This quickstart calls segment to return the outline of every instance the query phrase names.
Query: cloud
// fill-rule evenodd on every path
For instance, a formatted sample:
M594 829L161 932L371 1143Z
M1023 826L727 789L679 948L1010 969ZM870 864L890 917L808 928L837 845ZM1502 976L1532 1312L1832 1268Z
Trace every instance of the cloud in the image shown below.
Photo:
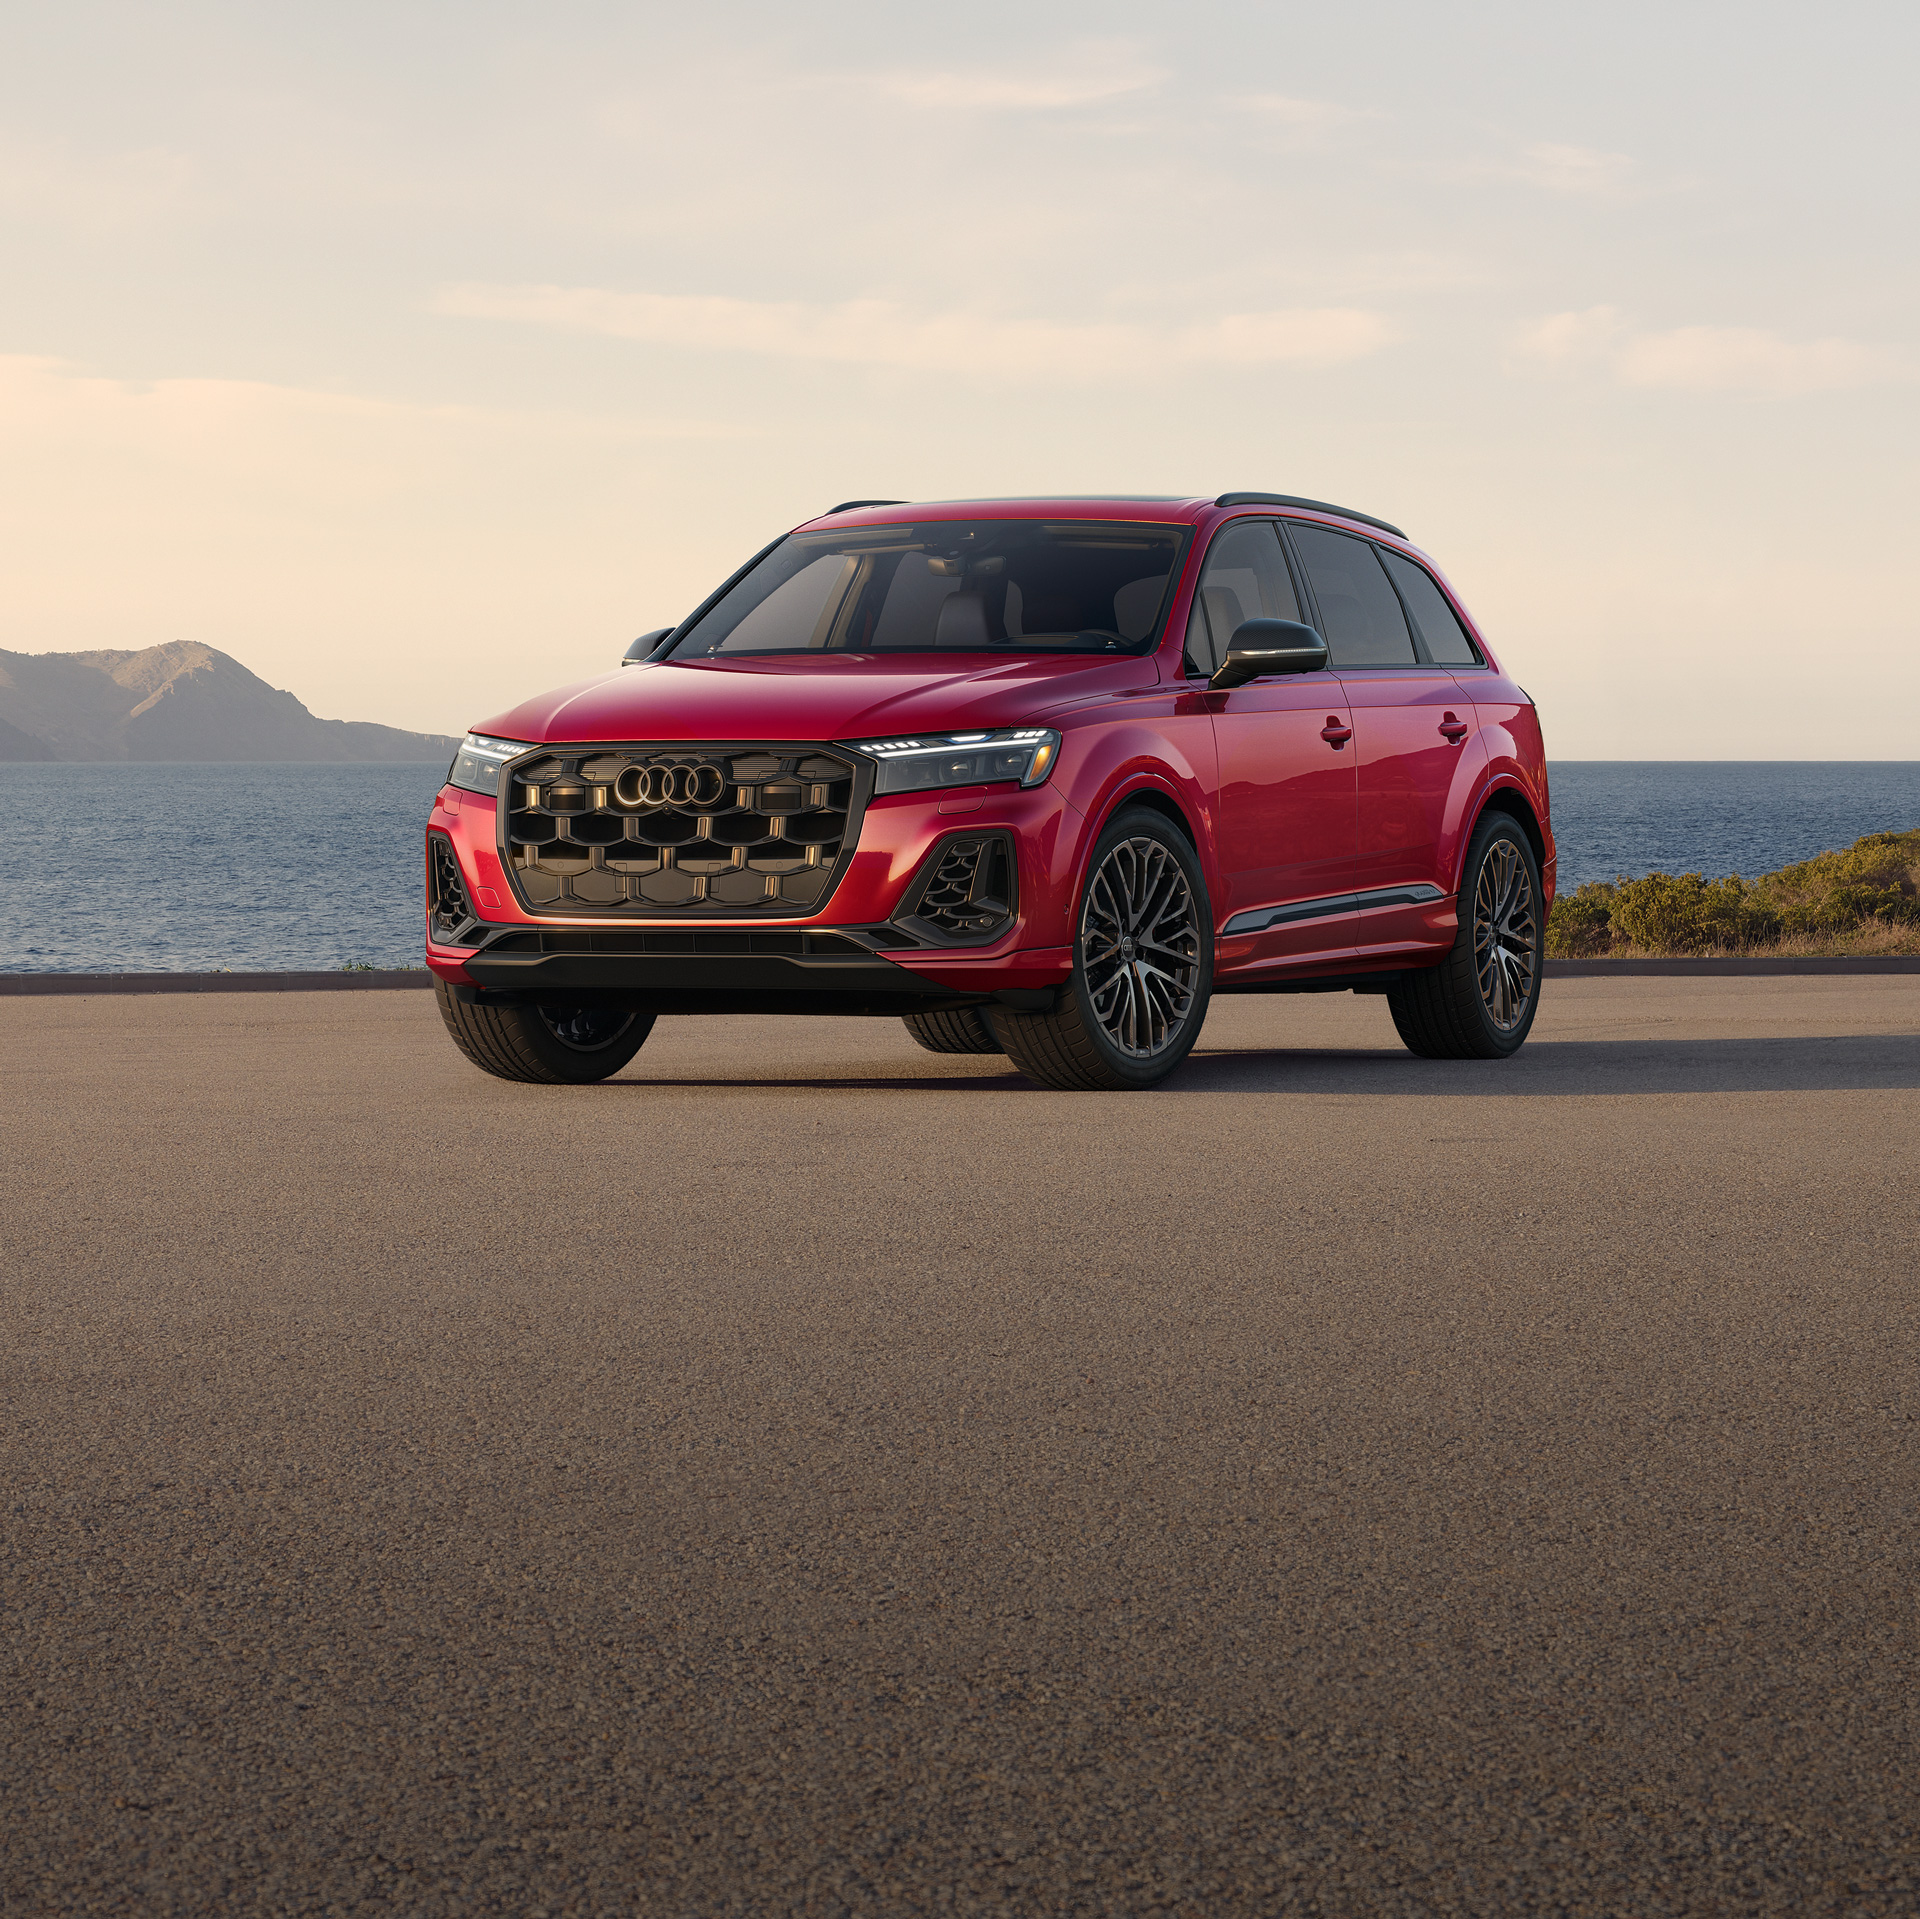
M1064 58L1036 71L999 66L988 68L906 68L816 77L812 84L842 85L873 91L911 106L946 112L1007 112L1060 110L1092 105L1144 91L1166 77L1164 71L1149 65L1131 45L1083 42Z
M1337 131L1356 122L1383 118L1377 110L1357 109L1334 103L1263 92L1230 97L1228 104L1238 111L1257 116L1267 124L1267 131L1281 135L1283 143L1291 147L1314 146Z
M118 231L177 217L193 208L196 182L194 164L183 155L159 148L96 154L80 154L59 146L10 143L0 147L0 209L28 218L99 231Z
M1634 164L1629 156L1572 145L1544 143L1527 147L1520 163L1509 169L1512 175L1552 192L1587 197L1612 197L1626 189Z
M1183 327L1014 320L973 312L921 315L891 301L861 300L829 305L752 301L726 297L627 293L590 288L466 285L447 288L435 301L436 311L453 315L524 322L626 339L661 347L934 372L1081 381L1152 370L1168 364L1332 366L1363 357L1390 343L1394 332L1378 314L1349 308L1301 308L1229 315Z
M1560 370L1600 367L1623 387L1762 397L1785 397L1909 381L1914 377L1911 362L1896 349L1835 338L1795 342L1759 328L1691 326L1663 331L1636 330L1618 308L1602 306L1553 316L1524 332L1515 344L1515 358L1521 365Z

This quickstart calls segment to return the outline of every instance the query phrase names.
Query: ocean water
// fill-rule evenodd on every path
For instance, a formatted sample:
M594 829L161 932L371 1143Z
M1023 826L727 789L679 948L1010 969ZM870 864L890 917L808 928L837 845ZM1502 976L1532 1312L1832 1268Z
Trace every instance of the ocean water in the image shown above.
M15 854L0 892L0 971L333 970L357 961L388 967L420 963L424 929L424 824L447 764L0 764L0 793L16 826Z
M1550 767L1551 809L1559 855L1558 884L1564 891L1589 881L1655 872L1697 872L1712 878L1735 872L1748 879L1827 849L1843 847L1869 832L1920 828L1920 762L1553 762Z
M423 928L422 826L446 768L437 762L405 765L152 765L0 764L0 791L16 824L13 855L0 894L0 971L332 970L358 961L386 967L419 963ZM1756 874L1877 830L1920 827L1920 763L1661 763L1559 762L1551 771L1561 886L1653 870Z

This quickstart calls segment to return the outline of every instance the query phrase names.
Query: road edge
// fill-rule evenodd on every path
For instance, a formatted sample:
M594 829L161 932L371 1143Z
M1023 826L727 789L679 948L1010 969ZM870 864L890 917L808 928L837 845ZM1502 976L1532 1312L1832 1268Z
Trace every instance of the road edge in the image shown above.
M316 972L0 973L0 996L303 992L429 989L435 977L424 968ZM1920 956L1806 957L1768 958L1612 959L1546 960L1545 978L1737 977L1920 974Z

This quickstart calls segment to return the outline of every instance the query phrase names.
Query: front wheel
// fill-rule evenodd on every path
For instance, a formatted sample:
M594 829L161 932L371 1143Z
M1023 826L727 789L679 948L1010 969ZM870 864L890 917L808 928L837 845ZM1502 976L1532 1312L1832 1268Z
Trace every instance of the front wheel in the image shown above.
M618 1007L584 1005L474 1004L461 1001L443 981L435 980L436 1001L449 1034L468 1060L494 1076L520 1082L546 1084L586 1084L604 1080L630 1062L650 1033L656 1016Z
M1483 814L1470 841L1458 898L1458 929L1453 950L1440 965L1406 977L1388 989L1387 999L1397 1030L1410 1052L1433 1059L1500 1058L1514 1054L1525 1041L1537 1011L1541 973L1541 883L1535 854L1522 828L1505 813Z
M1122 812L1102 831L1090 859L1079 908L1072 973L1052 1012L1037 1013L994 1006L985 1017L1015 1066L1037 1084L1061 1090L1140 1090L1158 1084L1186 1058L1197 1039L1207 1009L1213 970L1212 915L1199 862L1187 840L1162 814L1144 808Z

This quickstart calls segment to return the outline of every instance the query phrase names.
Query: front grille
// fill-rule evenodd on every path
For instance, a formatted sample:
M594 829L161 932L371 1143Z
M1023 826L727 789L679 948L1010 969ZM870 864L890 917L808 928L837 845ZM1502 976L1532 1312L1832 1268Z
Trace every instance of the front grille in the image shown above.
M542 754L509 769L502 852L507 869L527 909L571 914L752 916L809 914L825 903L851 854L865 793L864 767L814 746L676 748L587 748Z
M436 943L444 945L472 944L471 931L478 924L462 879L458 861L449 841L439 833L428 834L428 906L430 934Z

